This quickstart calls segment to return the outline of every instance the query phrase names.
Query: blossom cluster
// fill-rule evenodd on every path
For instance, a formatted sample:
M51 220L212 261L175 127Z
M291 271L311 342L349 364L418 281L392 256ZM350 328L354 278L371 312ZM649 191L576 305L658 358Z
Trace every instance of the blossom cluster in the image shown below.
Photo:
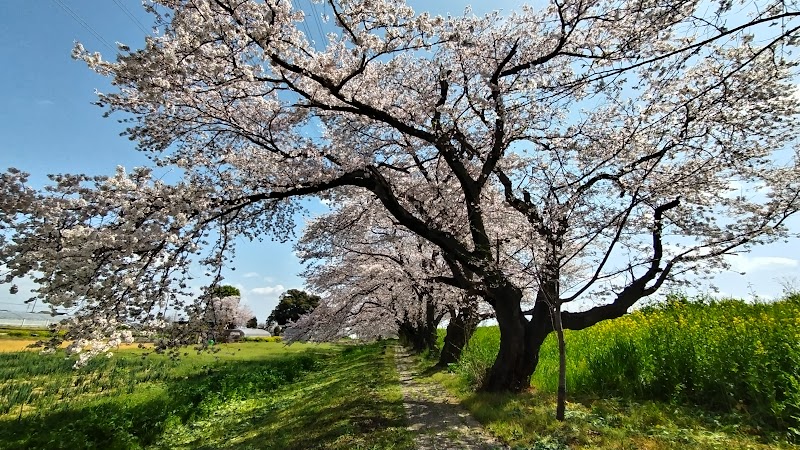
M797 144L796 62L790 55L798 12L792 4L753 5L754 16L744 19L724 3L715 13L696 0L663 3L646 0L553 1L543 8L523 8L517 13L437 17L416 13L401 0L330 0L334 30L322 45L314 45L301 30L305 15L284 0L155 0L147 7L160 15L163 33L147 37L142 50L121 49L114 62L76 45L73 56L112 80L116 91L99 94L98 103L108 112L129 114L127 135L160 167L176 168L180 181L166 184L145 167L107 177L60 175L41 193L27 188L24 174L12 170L0 177L0 257L8 270L4 282L31 275L40 286L35 296L56 307L80 307L87 317L123 317L141 323L162 320L166 310L182 309L200 324L210 298L186 303L192 263L204 266L215 285L239 238L289 237L302 197L317 195L330 200L341 217L324 219L343 226L308 247L308 255L331 262L310 272L311 283L330 293L330 308L366 287L382 299L380 308L351 305L337 311L375 314L404 303L392 316L417 315L432 295L446 304L461 294L482 296L502 320L519 322L523 302L558 304L590 298L600 303L592 309L564 314L564 327L581 328L618 315L665 284L726 266L724 255L787 236L786 220L800 208L800 168ZM354 247L343 254L335 236L363 219L372 214ZM761 191L739 195L732 186L760 187ZM547 331L549 321L534 317L529 323ZM389 251L399 262L370 256Z

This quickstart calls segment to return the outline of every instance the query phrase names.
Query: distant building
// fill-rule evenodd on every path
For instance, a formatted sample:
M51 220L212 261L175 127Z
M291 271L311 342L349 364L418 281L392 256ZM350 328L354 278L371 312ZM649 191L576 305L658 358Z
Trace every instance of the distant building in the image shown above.
M4 310L0 310L0 326L8 327L33 328L46 328L53 324L55 324L66 318L65 315L53 316L48 312L39 312L35 313Z
M236 342L240 340L249 338L272 337L271 333L265 330L256 328L239 327L237 328L224 330L223 335L223 340L226 342Z

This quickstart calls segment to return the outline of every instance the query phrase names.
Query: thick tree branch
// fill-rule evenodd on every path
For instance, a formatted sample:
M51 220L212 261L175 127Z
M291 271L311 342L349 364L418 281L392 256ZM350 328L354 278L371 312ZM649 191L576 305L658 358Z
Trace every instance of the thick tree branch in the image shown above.
M664 267L660 267L663 254L662 234L663 224L663 213L680 205L680 199L676 199L655 208L652 238L653 256L648 270L620 292L612 303L592 308L586 311L574 313L568 312L562 313L564 328L575 330L584 329L601 321L620 317L626 313L629 308L642 298L653 293L665 280L673 266L672 261ZM646 286L654 279L655 283L651 286Z

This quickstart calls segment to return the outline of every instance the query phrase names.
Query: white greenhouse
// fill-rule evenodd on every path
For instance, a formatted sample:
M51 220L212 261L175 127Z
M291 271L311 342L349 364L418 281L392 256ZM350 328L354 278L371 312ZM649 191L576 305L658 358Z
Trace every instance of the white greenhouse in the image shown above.
M48 312L39 312L35 313L18 311L0 310L0 326L9 327L40 328L46 328L50 325L59 322L65 318L63 315L53 316Z

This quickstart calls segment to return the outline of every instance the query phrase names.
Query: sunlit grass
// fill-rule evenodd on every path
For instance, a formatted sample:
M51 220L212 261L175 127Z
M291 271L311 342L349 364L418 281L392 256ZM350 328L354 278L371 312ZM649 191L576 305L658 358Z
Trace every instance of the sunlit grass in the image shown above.
M664 306L646 309L566 336L568 361L568 421L561 423L554 420L558 365L556 340L551 336L542 347L540 363L532 380L533 391L519 396L509 396L474 393L474 388L493 361L498 348L499 332L496 327L481 328L476 332L460 363L452 369L460 375L438 374L439 380L457 392L476 417L507 442L525 446L538 445L542 448L640 448L789 448L800 435L800 296L791 296L779 302L767 304L749 304L738 300L717 301L674 297Z
M410 448L409 439L405 430L402 405L390 352L377 345L362 348L270 343L242 343L218 346L219 352L198 354L189 350L177 361L161 355L142 356L143 350L124 350L109 359L95 359L85 368L72 370L72 361L61 355L40 355L34 352L4 353L0 360L0 448L109 448Z
M336 449L413 449L411 437L406 429L402 398L390 348L373 345L346 348L325 366L324 370L314 371L295 384L283 386L266 397L229 403L226 408L218 408L206 419L190 422L165 434L159 444L175 448L250 448L283 449L327 448Z
M749 449L799 448L784 440L761 435L758 429L741 423L738 417L715 414L693 407L667 404L663 402L612 398L573 397L567 406L566 420L562 422L555 420L555 394L534 390L520 394L491 394L460 391L463 403L488 430L513 446L562 449L582 449L586 448L619 449Z

